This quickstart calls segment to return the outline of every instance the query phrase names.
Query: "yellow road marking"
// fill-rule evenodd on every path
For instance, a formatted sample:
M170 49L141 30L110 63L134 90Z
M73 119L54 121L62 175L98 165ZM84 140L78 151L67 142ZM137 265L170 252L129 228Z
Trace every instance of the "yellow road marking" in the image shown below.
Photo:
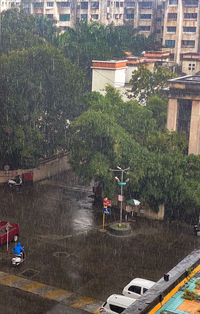
M63 295L68 296L70 296L72 293L68 291L60 289L56 289L58 290L54 290L42 295L42 297L50 299L54 299L55 300L59 297Z
M68 305L74 308L79 308L85 305L93 302L96 301L95 299L87 297L81 297L79 298L72 303L71 303Z
M1 280L0 278L0 284L7 285L8 285L15 282L23 279L23 278L13 275L9 275L5 277L4 276Z
M46 286L46 285L39 282L30 282L32 283L27 284L20 288L21 290L26 291L31 291L35 290L44 286Z

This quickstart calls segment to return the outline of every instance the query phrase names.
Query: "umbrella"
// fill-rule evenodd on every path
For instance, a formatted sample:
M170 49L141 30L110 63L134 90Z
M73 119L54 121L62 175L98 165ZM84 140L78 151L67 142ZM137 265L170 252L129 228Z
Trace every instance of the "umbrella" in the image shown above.
M130 199L132 200L127 201L127 203L133 206L137 206L140 205L140 201L139 201L135 199Z

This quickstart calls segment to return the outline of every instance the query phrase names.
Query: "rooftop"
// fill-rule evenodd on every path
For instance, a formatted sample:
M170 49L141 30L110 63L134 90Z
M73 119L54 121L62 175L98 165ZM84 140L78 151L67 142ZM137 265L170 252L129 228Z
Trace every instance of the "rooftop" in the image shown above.
M173 79L169 80L170 83L177 83L192 84L198 84L199 86L200 82L200 75L196 75L198 74L194 75L189 75L181 77L180 77Z

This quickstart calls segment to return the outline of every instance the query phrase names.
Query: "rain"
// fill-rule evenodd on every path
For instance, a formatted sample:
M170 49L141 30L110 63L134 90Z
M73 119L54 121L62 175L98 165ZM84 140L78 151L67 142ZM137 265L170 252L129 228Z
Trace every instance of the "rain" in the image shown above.
M60 14L60 25L51 17L41 15L39 7L36 15L25 10L14 8L1 9L0 5L0 165L0 313L36 313L95 313L111 294L122 294L124 286L136 277L157 281L168 271L193 250L199 248L199 237L194 232L194 225L199 226L200 190L199 174L200 168L199 154L191 150L189 130L192 112L192 99L178 99L177 129L169 133L168 108L173 90L171 80L179 78L175 67L163 54L163 63L145 57L147 51L161 51L162 46L155 34L147 36L138 32L131 24L101 24L96 21L88 22L79 18L72 26L68 14ZM14 234L18 238L25 252L24 256L14 253ZM20 265L13 265L13 255L20 255ZM127 84L126 77L129 69L131 73ZM8 232L9 223L13 228L12 233ZM17 183L17 174L23 180ZM135 67L135 60L140 66ZM153 67L146 66L153 62Z

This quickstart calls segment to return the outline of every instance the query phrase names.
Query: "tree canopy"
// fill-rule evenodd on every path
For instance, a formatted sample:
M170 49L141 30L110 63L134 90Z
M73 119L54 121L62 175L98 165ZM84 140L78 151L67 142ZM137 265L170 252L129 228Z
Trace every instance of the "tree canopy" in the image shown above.
M158 205L164 203L166 207L177 212L178 208L181 208L182 212L193 212L200 206L200 197L191 189L196 185L197 191L200 186L199 177L194 173L194 169L200 169L200 160L199 156L188 156L184 153L187 149L187 144L183 136L174 132L171 133L163 128L163 123L159 122L161 113L157 115L155 109L158 105L159 100L158 96L152 98L149 106L143 107L133 100L126 102L123 101L117 91L108 86L107 93L104 97L95 92L89 100L90 106L88 110L80 115L72 124L71 129L71 140L70 144L71 152L71 162L74 169L79 175L83 176L89 180L93 178L97 181L103 182L106 196L111 197L117 192L118 187L110 168L114 168L118 165L123 168L131 167L128 174L130 180L125 191L129 197L137 198L144 203L150 205L154 210L158 210ZM160 99L161 108L163 100Z
M43 16L32 15L27 13L21 9L14 8L1 13L1 26L0 49L0 54L4 53L7 54L12 50L20 50L31 47L44 44L44 41L55 45L57 39L57 35L59 32L58 28L55 27L55 21L49 19Z
M31 48L21 51L12 51L9 56L2 56L0 60L1 67L0 76L0 118L1 122L0 127L1 145L0 158L2 162L8 162L13 166L26 166L35 164L40 156L50 156L57 151L64 148L66 139L65 136L66 132L67 120L71 119L80 113L81 109L80 97L85 88L83 73L60 53L55 47L44 45L35 48Z

